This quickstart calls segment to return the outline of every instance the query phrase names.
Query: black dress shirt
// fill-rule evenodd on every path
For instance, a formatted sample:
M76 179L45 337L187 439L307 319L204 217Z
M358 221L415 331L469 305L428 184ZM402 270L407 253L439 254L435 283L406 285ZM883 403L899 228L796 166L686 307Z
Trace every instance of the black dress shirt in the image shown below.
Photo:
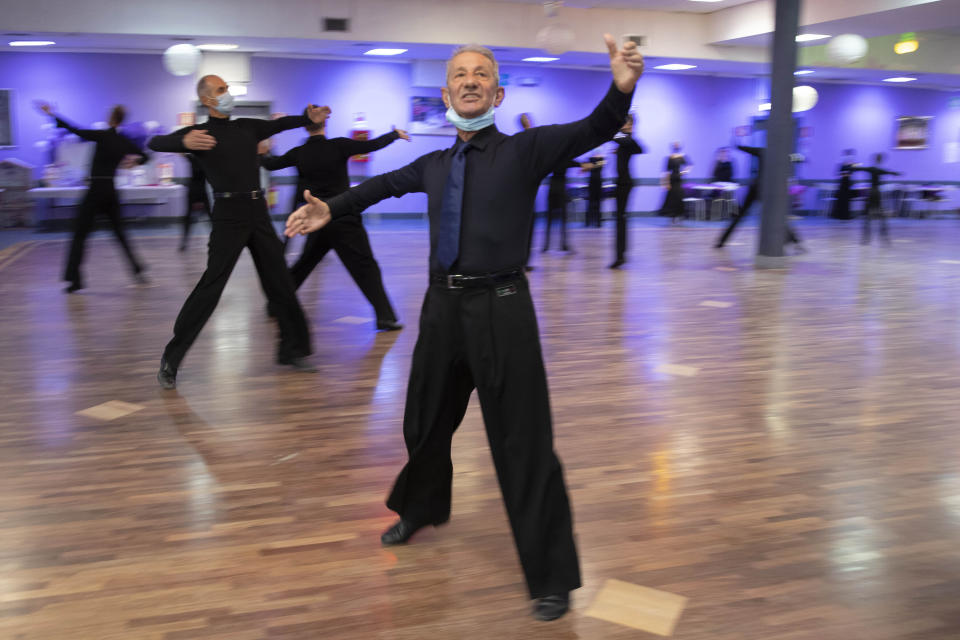
M672 155L667 158L665 169L670 175L669 176L670 184L674 186L682 185L682 169L690 163L684 155Z
M309 125L311 121L305 116L287 116L273 120L246 118L233 119L212 117L205 123L183 128L171 134L153 137L148 144L150 149L162 152L191 153L196 157L215 192L239 192L260 190L259 162L256 145L261 141L285 130ZM216 139L217 145L209 150L190 150L183 146L183 135L194 129L204 130Z
M879 167L855 167L851 173L861 172L870 173L870 178L871 190L879 193L881 181L881 177L885 175L901 175L901 173L884 169Z
M470 140L466 160L459 257L450 269L451 273L475 275L522 267L527 263L529 239L538 187L547 174L566 158L572 158L610 140L625 120L632 95L622 93L612 84L605 97L588 117L568 124L536 127L508 136L498 131L494 125L481 130ZM398 197L410 192L425 192L428 197L428 213L430 224L430 269L437 274L442 271L435 256L443 195L454 151L452 147L424 155L401 169L374 177L328 201L333 218L362 211L373 204L391 196Z
M399 134L394 131L370 140L354 140L342 137L329 139L322 135L311 136L304 144L291 149L280 157L268 155L261 158L261 164L267 169L272 171L293 166L297 167L299 175L297 189L298 195L308 188L314 196L323 199L330 198L350 189L347 160L354 155L368 153L384 148L399 138Z
M147 156L132 140L121 134L115 128L111 128L102 130L80 129L60 118L55 117L57 127L65 129L87 141L95 142L96 144L89 175L93 178L114 178L118 166L125 156L130 155L139 156L139 163L143 164L148 160Z
M615 136L614 141L618 146L616 153L618 182L632 185L633 182L630 170L630 159L632 155L645 153L646 151L643 146L631 136L627 134Z

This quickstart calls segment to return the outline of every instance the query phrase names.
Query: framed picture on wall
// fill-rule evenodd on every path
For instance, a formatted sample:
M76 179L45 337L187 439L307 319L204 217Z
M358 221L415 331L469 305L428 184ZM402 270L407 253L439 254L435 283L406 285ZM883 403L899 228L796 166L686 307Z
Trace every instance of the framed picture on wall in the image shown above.
M433 97L413 96L411 100L411 119L408 133L426 135L456 135L457 129L447 121L445 116L447 109L441 97Z
M10 148L15 146L14 144L13 107L13 91L10 89L0 89L0 148Z
M896 119L896 128L895 149L926 149L928 145L929 127L932 117L903 116Z

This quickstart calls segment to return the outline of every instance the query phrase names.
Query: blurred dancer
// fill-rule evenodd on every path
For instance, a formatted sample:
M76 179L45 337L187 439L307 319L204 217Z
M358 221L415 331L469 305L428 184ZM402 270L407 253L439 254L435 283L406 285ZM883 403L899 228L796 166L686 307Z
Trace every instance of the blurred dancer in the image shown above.
M359 216L348 216L309 235L299 258L290 270L296 288L300 287L312 271L332 248L376 312L377 330L397 330L402 328L384 288L381 271L372 251L368 235ZM287 167L296 167L298 172L297 191L299 202L303 202L303 192L308 190L317 197L329 199L349 189L348 161L351 156L370 153L385 147L398 139L411 140L405 131L396 129L375 139L357 140L341 137L331 139L326 137L327 116L321 122L308 124L305 128L309 135L305 144L295 147L278 157L267 154L261 155L261 165L272 172ZM269 306L270 315L275 315L276 309Z
M596 153L590 157L589 161L581 164L582 170L589 172L588 185L588 201L585 219L585 227L601 227L601 209L603 196L602 192L603 180L603 168L606 163L604 157L601 153Z
M630 193L633 188L633 180L630 170L630 160L633 155L645 153L645 148L632 137L634 120L632 115L628 115L626 121L620 131L613 139L617 146L616 152L618 177L616 187L616 231L615 260L608 268L617 269L625 263L625 257L627 241L627 206Z
M660 215L670 215L672 224L679 224L685 216L684 205L683 201L685 194L683 183L683 176L690 172L691 163L682 152L682 148L680 142L673 142L671 146L671 153L667 158L661 183L667 190L663 204L660 211Z
M734 173L733 166L728 147L722 147L717 150L715 162L711 179L715 183L729 183L733 181Z
M850 211L850 202L852 194L852 173L857 166L854 149L846 149L843 153L843 157L840 165L838 169L838 174L840 179L833 206L830 217L840 219L851 219L852 215Z
M750 207L761 198L760 188L762 184L764 167L764 157L765 149L761 147L746 146L737 144L735 148L758 159L758 172L754 179L749 185L748 192L738 212L732 219L730 223L716 243L714 248L722 248L742 220L748 215ZM799 252L806 252L800 240L788 222L785 221L786 242L794 244Z
M202 211L206 213L208 219L210 218L211 210L209 199L206 188L206 176L200 163L193 154L183 154L191 166L191 175L187 193L187 206L183 221L183 233L179 251L186 251L195 212Z
M281 243L269 218L259 177L258 143L279 132L317 122L327 116L323 108L310 106L306 116L290 116L272 120L248 118L229 119L235 102L222 78L214 75L200 77L197 87L198 99L209 111L209 120L202 124L187 127L168 135L154 136L148 146L155 151L180 153L193 152L212 186L215 200L208 250L207 268L182 307L174 325L174 335L164 350L157 379L165 389L175 389L177 372L182 360L216 307L232 271L244 247L250 251L263 289L269 301L276 306L280 337L276 362L303 371L315 371L305 358L311 353L309 330L282 253Z
M875 218L879 218L879 228L881 240L886 244L890 244L889 234L886 216L882 208L882 195L880 189L881 177L885 175L900 175L902 173L885 169L881 167L884 161L884 153L877 153L874 157L874 166L857 166L852 169L851 173L861 172L868 173L870 177L870 188L863 216L863 230L861 240L861 244L869 244L871 237L871 221Z
M92 231L98 214L105 214L111 224L115 236L123 250L136 281L141 284L146 283L143 275L144 267L137 259L126 236L115 184L116 171L119 166L123 168L147 162L148 157L134 142L116 130L125 120L126 111L123 106L117 104L111 111L108 122L109 128L104 130L80 129L54 114L51 106L45 102L37 102L39 110L55 119L57 127L65 129L84 140L94 142L95 148L90 169L89 186L75 216L73 235L63 278L70 284L63 290L70 294L85 287L80 269L84 254L86 239Z
M569 201L567 190L566 174L568 169L585 166L575 160L570 160L562 162L555 166L550 176L548 196L548 207L542 252L549 251L551 229L554 219L559 222L561 249L570 253L574 253L567 236L567 208Z

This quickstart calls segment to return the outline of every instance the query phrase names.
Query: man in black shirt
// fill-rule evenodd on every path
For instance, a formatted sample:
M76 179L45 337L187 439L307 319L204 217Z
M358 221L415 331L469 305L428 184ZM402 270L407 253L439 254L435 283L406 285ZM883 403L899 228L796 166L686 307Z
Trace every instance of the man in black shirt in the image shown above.
M617 161L616 206L616 245L615 260L608 268L617 269L625 263L625 257L627 238L626 218L627 214L626 209L630 193L633 188L633 180L630 170L630 160L633 155L645 153L645 149L632 136L634 120L632 116L628 115L627 119L620 131L614 138L614 142L618 145L616 153Z
M104 130L80 129L54 114L50 104L42 102L36 104L43 113L55 118L56 126L67 130L84 140L94 142L95 148L91 165L88 189L78 209L74 222L74 230L63 279L69 283L64 292L72 293L85 287L80 271L87 236L92 232L97 214L104 213L110 222L117 240L123 249L135 278L140 283L146 282L141 272L145 269L138 261L126 236L115 184L115 173L120 165L144 164L149 157L133 141L117 131L125 118L126 110L120 104L112 109L109 119L109 128Z
M882 195L880 190L881 178L885 175L900 175L902 173L885 169L880 166L884 160L884 153L877 153L874 157L874 166L854 166L850 173L864 172L870 175L870 187L865 208L863 214L863 228L861 240L861 244L869 244L871 235L871 223L874 218L879 218L880 236L882 242L889 246L890 242L888 227L886 217L882 209Z
M426 154L401 169L369 179L326 203L313 197L287 219L287 236L314 231L336 218L356 214L382 199L412 192L426 192L430 225L430 284L421 314L419 337L413 356L404 421L404 434L409 460L397 479L387 505L401 517L381 538L383 545L404 544L421 526L444 524L450 514L453 471L450 453L452 436L463 418L472 390L477 389L497 473L530 595L535 601L533 615L542 621L557 618L568 610L570 591L581 586L569 504L561 466L553 448L549 399L534 309L524 271L535 198L542 179L559 163L608 142L624 122L644 60L632 41L619 50L612 36L606 35L614 84L588 118L570 124L535 127L512 136L501 134L493 124L493 113L504 97L496 61L489 49L472 45L458 49L447 64L447 86L442 89L449 120L459 129L454 147Z
M304 202L303 193L308 190L317 197L327 200L349 189L348 161L351 156L370 153L383 148L400 138L409 141L411 137L404 131L396 129L373 140L354 140L342 137L330 139L325 137L326 123L325 118L322 122L309 124L305 127L310 136L305 144L292 149L280 157L265 155L261 157L261 164L270 171L295 166L298 171L295 208ZM402 328L386 293L380 268L373 255L369 240L360 216L347 216L328 226L309 235L298 260L289 270L298 289L330 249L334 249L345 267L375 310L378 330L397 330ZM271 308L269 313L275 316L275 310Z
M549 251L551 226L554 220L558 218L560 229L561 250L571 253L575 253L567 239L567 207L569 200L567 192L567 185L566 174L569 169L583 166L580 162L573 160L564 160L554 167L550 177L548 195L548 207L542 252Z
M211 215L212 227L209 241L207 268L195 288L184 303L174 325L174 336L164 350L157 379L166 390L175 388L178 368L186 353L213 312L231 273L244 247L249 249L267 299L276 307L280 335L277 362L305 371L313 370L305 359L311 352L309 330L282 253L280 241L270 221L260 182L257 144L279 132L319 121L326 116L326 108L310 106L308 116L289 116L270 121L250 118L229 119L233 106L233 99L225 82L217 76L209 75L201 78L197 86L198 97L210 114L206 123L184 128L172 134L152 137L148 146L155 151L180 153L193 152L214 192L215 204Z

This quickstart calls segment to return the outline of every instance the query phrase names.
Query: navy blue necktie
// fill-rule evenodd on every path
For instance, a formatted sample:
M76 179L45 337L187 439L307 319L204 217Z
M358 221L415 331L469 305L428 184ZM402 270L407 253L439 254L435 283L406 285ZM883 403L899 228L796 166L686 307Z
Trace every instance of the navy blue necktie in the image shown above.
M437 245L437 258L440 265L447 272L459 256L459 245L464 186L465 164L465 154L471 147L470 143L458 141L450 166L449 172L443 195Z

